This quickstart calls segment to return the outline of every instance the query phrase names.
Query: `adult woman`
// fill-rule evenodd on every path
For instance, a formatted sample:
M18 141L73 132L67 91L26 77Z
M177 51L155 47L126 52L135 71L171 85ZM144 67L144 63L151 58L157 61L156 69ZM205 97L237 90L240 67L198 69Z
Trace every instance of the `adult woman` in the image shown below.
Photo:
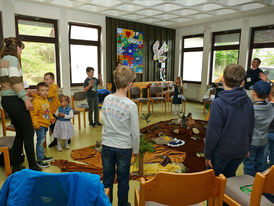
M12 153L12 160L13 168L12 172L15 172L25 168L21 165L20 157L24 143L25 150L27 157L30 169L39 170L42 169L37 166L35 157L33 137L34 133L31 117L29 111L33 109L33 106L24 89L22 73L20 63L20 56L24 47L24 45L20 39L11 37L4 39L3 43L3 47L0 54L1 61L0 68L0 77L2 93L2 97L1 102L2 106L9 116L14 125L16 132Z

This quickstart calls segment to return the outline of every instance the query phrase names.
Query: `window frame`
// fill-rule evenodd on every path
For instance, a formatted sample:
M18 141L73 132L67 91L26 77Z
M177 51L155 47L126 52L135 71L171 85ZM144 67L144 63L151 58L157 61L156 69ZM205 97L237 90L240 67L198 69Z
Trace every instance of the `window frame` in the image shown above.
M196 35L191 35L183 36L182 39L182 52L181 61L182 59L181 64L181 72L182 80L186 83L201 84L201 81L187 81L183 80L184 62L184 53L187 52L198 52L202 51L203 52L204 47L196 47L188 48L184 48L184 40L187 39L198 37L202 37L204 40L204 34L194 34ZM202 81L202 77L201 75L201 79Z
M213 32L212 34L211 51L210 63L209 82L208 84L210 85L213 84L212 79L213 69L213 65L214 51L229 50L237 50L238 48L238 57L237 64L239 61L240 50L241 36L241 29L237 29L233 30L230 30L217 32ZM229 34L233 34L234 33L239 33L239 44L237 45L228 45L214 46L215 42L215 39L217 35Z
M2 48L2 43L4 38L3 35L3 30L2 26L3 28L2 16L2 12L0 12L0 48Z
M61 86L60 81L60 65L59 48L58 35L57 20L30 16L19 15L15 15L15 25L16 37L20 38L23 41L33 42L40 43L54 43L55 45L55 55L56 73L56 77L55 77L57 84L59 87ZM20 35L19 33L18 22L19 20L23 20L30 21L48 23L53 24L54 28L54 37L47 37L28 35ZM30 88L34 88L34 85L30 85Z
M100 26L87 24L74 22L70 22L68 23L69 29L69 54L70 72L70 83L71 87L78 86L83 86L83 83L72 83L72 76L71 59L71 45L80 45L93 46L97 46L98 58L98 74L101 74L101 28ZM90 40L72 39L71 38L71 26L76 26L92 28L96 28L98 31L98 40L96 41Z
M251 30L251 35L248 56L248 69L251 68L251 64L253 52L253 49L260 48L258 49L267 48L274 48L274 42L272 43L254 43L254 40L255 32L258 31L270 29L274 29L274 24L272 25L256 27L252 27Z

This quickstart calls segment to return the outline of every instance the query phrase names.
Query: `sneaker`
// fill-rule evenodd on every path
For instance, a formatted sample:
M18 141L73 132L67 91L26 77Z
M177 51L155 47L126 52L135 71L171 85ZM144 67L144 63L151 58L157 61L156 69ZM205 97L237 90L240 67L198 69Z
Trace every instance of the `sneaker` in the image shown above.
M33 166L35 167L30 167L29 169L37 171L42 171L42 167L41 169L38 165Z
M62 147L59 145L57 145L57 149L59 153L60 152L62 151Z
M56 145L57 145L57 139L55 137L54 140L50 143L48 147L52 147Z
M91 127L95 127L97 125L94 123L90 123L89 126Z
M50 166L50 165L47 161L43 160L39 160L41 161L37 161L38 166L43 167L41 168L46 168Z
M45 155L43 160L49 162L53 160L53 157L46 156Z
M69 144L65 144L65 149L69 150L70 148Z
M103 125L99 122L94 123L99 126L101 126Z
M23 166L15 166L17 167L14 166L12 170L12 174L19 171L23 169L25 169L25 167Z

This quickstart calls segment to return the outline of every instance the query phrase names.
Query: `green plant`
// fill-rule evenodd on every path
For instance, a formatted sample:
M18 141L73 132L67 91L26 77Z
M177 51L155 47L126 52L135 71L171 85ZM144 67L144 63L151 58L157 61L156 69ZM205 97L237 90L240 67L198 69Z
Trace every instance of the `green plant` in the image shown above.
M145 139L145 135L144 135L140 138L139 155L139 175L143 175L143 162L144 156L146 152L155 152L155 148L154 148L152 143L151 143Z
M149 112L146 114L142 113L141 119L145 120L147 125L147 127L149 122L150 122L149 118L151 114L151 112Z

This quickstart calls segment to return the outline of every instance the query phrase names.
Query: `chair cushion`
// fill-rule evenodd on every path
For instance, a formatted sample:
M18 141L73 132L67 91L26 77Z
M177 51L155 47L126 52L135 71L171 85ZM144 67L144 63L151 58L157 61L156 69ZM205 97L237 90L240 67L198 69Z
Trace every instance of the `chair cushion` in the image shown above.
M6 136L4 137L0 137L0 147L8 147L10 149L13 145L13 141L14 143L15 136Z
M133 98L132 100L145 101L149 101L149 99L147 98Z
M152 100L157 101L166 100L166 98L162 97L151 97L151 99L154 99Z
M168 205L158 203L156 202L150 201L146 201L145 204L145 206L166 206ZM199 202L198 204L192 205L190 206L201 206L201 205Z
M74 110L73 111L74 115L79 114L80 114L80 111Z
M253 184L254 178L254 177L247 175L242 175L244 176L239 176L228 178L227 181L226 185L225 194L226 194L236 201L242 205L249 205L250 197L251 196L243 192L240 188L242 186L249 185ZM261 202L261 206L271 205L272 203L269 201L263 196L262 195Z

